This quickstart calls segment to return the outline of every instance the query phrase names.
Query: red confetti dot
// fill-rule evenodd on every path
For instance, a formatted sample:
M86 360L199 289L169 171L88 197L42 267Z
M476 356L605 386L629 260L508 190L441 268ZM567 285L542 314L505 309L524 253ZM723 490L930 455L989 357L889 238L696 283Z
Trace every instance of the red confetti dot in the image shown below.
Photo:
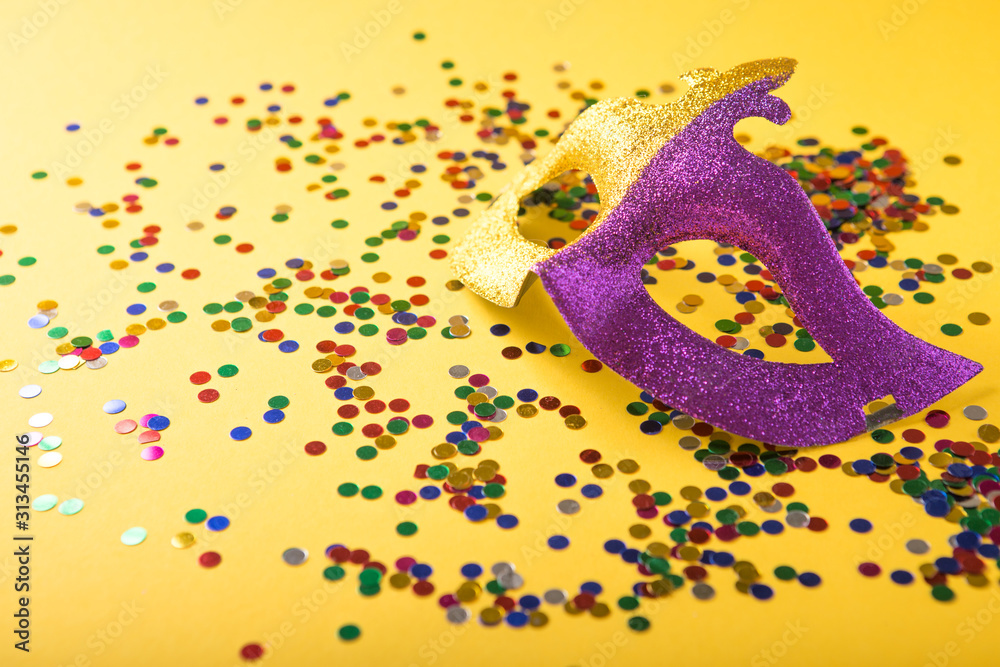
M368 413L373 414L378 414L382 412L386 409L386 404L382 401L377 399L373 399L365 403L365 409Z
M599 361L595 359L590 359L582 362L581 367L584 372L595 373L599 371L603 368L603 364Z
M202 567L209 568L213 568L219 565L221 561L221 555L213 551L209 551L199 555L199 563Z
M362 434L366 437L371 438L376 438L383 434L384 429L381 425L377 424L366 424L361 430Z
M250 252L254 250L254 246L249 243L241 243L236 246L235 249L237 252L245 254Z
M903 431L902 438L909 443L919 443L925 440L925 434L921 431L917 429L908 429Z
M316 456L325 453L327 446L323 442L319 441L312 441L307 443L304 448L306 453L311 456Z
M243 646L240 651L240 654L243 659L249 661L254 661L260 659L264 653L263 647L258 644L253 643Z
M601 454L597 450L589 449L585 449L580 454L580 458L584 463L593 464L599 462L601 459Z
M203 371L199 371L192 374L189 379L192 384L199 385L207 383L211 378L211 374Z
M349 419L354 417L358 415L360 411L357 405L347 404L340 407L337 412L340 417L345 419Z
M772 492L779 497L791 497L794 493L794 487L790 484L782 482L772 485Z
M182 278L186 279L191 280L198 278L201 274L198 269L186 269L181 274Z
M220 396L220 392L215 389L208 388L203 390L199 392L197 396L199 401L203 403L211 403L216 401Z
M337 389L346 385L347 380L342 376L336 375L328 377L325 381L326 386L331 389Z

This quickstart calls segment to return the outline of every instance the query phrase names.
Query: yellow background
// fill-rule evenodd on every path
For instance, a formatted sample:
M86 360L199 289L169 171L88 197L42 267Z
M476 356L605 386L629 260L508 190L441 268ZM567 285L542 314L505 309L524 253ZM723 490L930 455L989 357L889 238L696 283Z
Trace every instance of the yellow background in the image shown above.
M576 453L592 445L610 462L635 457L652 486L676 494L683 484L712 485L718 479L676 446L676 429L646 438L623 409L636 390L609 372L582 375L578 364L587 357L538 286L513 312L443 290L447 264L427 260L428 240L386 243L377 266L360 263L361 241L411 210L449 211L456 195L439 186L435 159L421 189L394 214L376 209L389 190L366 182L368 174L394 171L403 150L348 152L341 182L353 194L333 204L304 191L304 163L287 177L274 174L273 158L292 153L273 141L202 215L207 227L196 235L186 230L177 208L208 182L206 165L218 158L239 159L240 124L272 98L307 118L297 136L325 111L320 100L346 89L354 99L329 112L353 137L367 115L385 121L440 117L444 97L471 93L446 87L440 60L455 60L455 76L497 84L506 70L520 73L516 88L536 109L573 108L553 84L564 77L581 89L599 79L610 97L672 81L688 66L726 67L762 57L794 56L800 69L779 93L798 114L792 132L755 119L740 124L756 148L810 134L836 146L856 146L849 127L863 123L914 157L929 151L916 191L960 205L960 215L932 219L930 232L896 235L897 258L953 252L963 265L996 259L997 51L995 3L874 0L829 3L747 0L738 2L526 1L452 3L400 0L400 12L349 62L341 49L385 2L66 2L24 44L16 40L44 2L5 1L0 48L0 172L2 221L20 230L0 239L3 271L19 278L0 292L2 358L16 358L22 367L0 377L5 437L24 430L31 413L52 411L65 458L58 468L33 471L32 494L86 495L87 506L78 516L33 513L32 654L11 649L13 558L2 548L4 665L238 665L241 645L271 640L266 665L584 664L773 664L840 664L981 665L995 657L1000 598L994 566L985 590L955 581L956 601L937 604L922 581L907 587L859 576L855 562L874 557L886 571L942 556L952 528L881 485L831 472L791 475L799 499L832 524L825 534L792 530L730 544L737 556L754 561L778 593L766 604L735 593L732 572L712 570L717 599L699 603L685 590L641 611L653 622L646 634L629 632L619 610L604 620L552 610L544 630L449 626L435 598L458 584L461 563L515 560L530 592L600 580L613 603L635 574L599 548L608 537L625 537L633 518L624 474L607 481L605 497L570 518L557 514L554 475L565 470L589 478ZM328 432L337 405L308 366L310 344L330 336L330 321L286 315L275 322L307 348L293 355L211 330L200 306L264 284L252 272L298 255L321 263L343 255L355 267L348 284L366 284L377 269L395 276L385 291L406 296L405 276L428 276L424 292L445 305L439 315L466 314L475 333L465 341L443 341L438 333L390 351L381 335L369 340L370 357L398 352L369 383L383 400L401 395L438 420L431 432L411 432L371 463L353 456L362 436L339 439ZM504 422L505 438L487 446L510 482L502 506L523 520L514 532L471 524L439 503L402 515L392 499L444 433L442 415L456 404L446 369L457 362L487 373L503 394L529 385L580 406L590 425L573 433L553 414ZM990 274L968 282L968 296L946 281L934 306L904 305L887 311L902 327L985 364L986 372L939 404L954 416L946 437L974 440L976 424L960 417L961 407L975 402L997 413L995 325L973 328L964 318L973 310L992 311L998 292ZM49 339L24 325L39 300L54 298L72 335L124 330L136 283L149 279L159 284L151 302L173 297L190 316L187 322L144 334L140 347L119 352L105 369L40 376L33 368L52 353ZM322 550L333 541L367 548L384 563L408 553L436 567L434 601L388 587L374 599L357 595L352 568L340 587L324 583ZM115 435L100 405L114 397L128 401L127 417L162 411L174 422L163 434L164 460L142 462L133 439ZM121 166L135 158L161 186L140 192L146 210L112 231L71 209L81 199L99 205L138 190ZM33 182L27 175L61 160L77 138L62 129L72 120L91 128L108 117L115 127L77 170L85 184L68 189L59 177ZM144 224L164 227L151 261L128 268L120 291L106 262L93 248L106 242L123 249ZM192 506L231 516L234 525L185 551L168 545ZM237 363L239 376L211 381L223 398L213 405L198 404L188 374ZM503 361L498 349L532 340L570 343L573 355ZM140 84L149 66L167 76L126 118L116 116L114 100ZM769 572L780 563L819 572L825 581L818 590L775 581ZM259 421L268 397L279 392L293 399L283 425L268 428ZM381 484L387 495L375 502L335 495L343 481ZM700 288L692 275L663 274L664 303ZM154 259L202 269L196 282L153 273ZM863 438L830 450L847 460L884 449ZM140 143L158 125L183 140L175 150ZM246 257L209 241L223 231L258 248ZM310 561L298 569L284 565L279 555L292 545L309 549ZM534 546L558 530L574 541L565 554ZM439 144L460 150L472 146L465 128L451 127ZM118 536L131 525L149 529L145 544L125 548ZM207 545L223 554L221 567L205 571L194 562ZM295 95L262 95L260 81L296 83ZM902 544L914 536L933 543L927 559L908 554ZM111 304L89 317L85 299L105 291L114 294ZM683 321L709 334L715 315L706 308ZM845 523L858 515L876 523L868 536L848 532ZM361 639L348 645L335 636L344 622L361 626ZM17 387L37 380L45 392L29 402L16 397ZM301 446L316 438L331 446L321 458L304 457ZM967 329L955 339L938 332L937 314ZM399 538L392 528L405 517L421 526L416 537ZM226 435L237 423L254 426L253 438L237 444ZM283 227L267 220L280 202L295 208ZM515 169L490 175L481 188L496 193ZM216 207L232 203L241 211L227 223L211 217ZM486 328L501 320L515 329L507 339L492 338ZM227 111L234 122L220 131L208 119ZM895 278L887 272L863 277L889 288ZM17 267L15 259L31 253L41 260L31 268ZM242 110L223 103L234 93L249 98ZM892 426L894 433L924 422L917 416ZM352 227L337 233L327 223L340 216ZM960 154L963 165L948 168L940 156ZM562 60L573 66L562 76L551 69ZM205 94L211 107L196 108L192 98ZM804 360L795 351L768 358ZM442 230L457 238L463 222Z

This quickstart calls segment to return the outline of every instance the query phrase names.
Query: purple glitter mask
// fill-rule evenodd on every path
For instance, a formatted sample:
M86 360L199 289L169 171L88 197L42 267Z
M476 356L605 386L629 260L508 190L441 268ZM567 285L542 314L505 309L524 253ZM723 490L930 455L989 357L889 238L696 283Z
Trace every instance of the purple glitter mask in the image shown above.
M837 443L923 409L981 372L982 365L927 343L901 329L878 310L861 291L804 190L785 170L743 149L732 136L735 122L754 115L782 125L791 115L785 102L769 93L786 82L796 63L788 58L747 63L722 74L703 69L686 76L693 87L676 103L654 107L632 100L612 100L595 105L574 121L549 155L530 166L478 219L454 254L453 270L472 290L503 306L514 306L531 272L538 276L575 336L604 364L670 406L734 434L778 445L805 446ZM664 246L692 239L709 239L740 247L765 263L799 320L834 361L814 364L778 363L751 358L718 346L665 313L648 295L639 275L645 262ZM516 208L520 198L567 169L584 169L593 175L604 208L586 233L557 252L528 243L516 232ZM867 403L891 395L896 403L872 415L864 414Z

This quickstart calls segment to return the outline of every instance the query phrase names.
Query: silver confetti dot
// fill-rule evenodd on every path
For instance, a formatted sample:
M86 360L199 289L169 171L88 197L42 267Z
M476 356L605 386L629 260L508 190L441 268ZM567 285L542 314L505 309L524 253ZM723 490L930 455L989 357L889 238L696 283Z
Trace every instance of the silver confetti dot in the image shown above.
M498 395L498 391L494 387L487 385L476 390L480 393L484 394L487 398L491 400Z
M679 444L682 449L687 450L694 450L698 449L701 445L701 441L698 437L694 436L684 436L679 440Z
M467 608L460 605L453 605L448 607L446 613L446 618L450 623L457 624L467 623L471 617L471 613Z
M347 369L346 374L349 379L354 380L358 380L365 379L368 375L358 366L352 366Z
M921 555L930 551L930 545L927 541L920 539L911 539L906 542L906 549L911 553Z
M704 582L698 582L691 588L692 595L699 600L709 600L715 596L715 591L712 586Z
M565 499L557 502L557 508L560 513L565 514L576 514L580 509L580 505L576 500L570 499Z
M524 585L524 579L519 573L512 571L497 576L498 583L506 590L516 590L520 588Z
M499 577L507 573L514 571L514 566L510 563L501 561L494 564L491 568L491 572L495 577Z
M543 594L543 598L548 604L559 605L564 604L567 599L567 592L561 589L549 589Z
M305 549L297 548L290 548L283 552L282 557L285 563L295 566L303 564L308 558L308 553Z
M966 418L977 421L986 419L988 416L988 412L980 406L976 405L970 405L963 408L963 413Z
M727 463L727 459L724 456L713 454L706 457L703 461L703 465L708 469L714 471L718 471L725 467Z
M774 503L768 506L761 506L761 508L764 512L771 513L777 513L783 509L783 504L779 501L776 500Z
M885 304L892 305L900 305L904 302L904 298L901 295L893 293L884 293L881 298Z
M495 414L490 418L490 422L498 423L503 421L507 418L507 414L506 410L501 409L497 408Z
M456 379L460 379L464 378L468 376L470 371L468 367L463 365L455 365L450 368L448 372L451 377Z
M808 514L802 511L796 510L788 513L786 517L786 522L790 527L799 528L807 526L809 524L810 518Z

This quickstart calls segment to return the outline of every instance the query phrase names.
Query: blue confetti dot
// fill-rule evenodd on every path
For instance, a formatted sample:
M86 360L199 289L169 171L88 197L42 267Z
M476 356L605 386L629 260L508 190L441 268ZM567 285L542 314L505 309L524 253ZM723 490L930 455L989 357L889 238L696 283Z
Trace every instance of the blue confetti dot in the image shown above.
M580 588L581 592L589 593L595 596L600 595L603 591L603 587L597 582L589 581L582 584Z
M148 257L148 253L140 251L130 255L130 259L135 262L140 262L146 260Z
M72 123L68 125L67 124L66 129L67 131L74 132L80 129L80 125L77 123Z
M749 592L756 598L760 600L767 600L774 596L774 592L771 587L764 584L754 583L749 588Z
M409 569L409 574L415 578L423 580L429 578L433 573L433 568L429 565L421 563L416 563Z
M740 481L733 481L729 486L729 491L735 495L742 496L747 495L751 491L751 487L748 483Z
M195 99L195 103L199 105L203 105L207 103L209 98L205 97L199 97Z
M283 411L279 409L272 409L264 412L263 418L265 422L271 424L280 423L286 417Z
M905 570L895 570L890 575L890 579L894 582L901 585L907 585L913 582L915 578L913 574Z
M206 528L211 531L216 532L224 530L229 527L230 521L226 516L218 515L219 516L214 516L208 519L206 523Z
M112 354L118 351L120 348L119 344L111 341L100 344L99 348L104 355Z
M126 307L126 312L131 315L139 315L145 312L147 308L144 304L133 304Z
M594 499L600 497L603 493L603 488L596 484L585 484L581 489L581 493L585 498Z
M809 587L816 587L821 583L821 579L819 575L811 572L803 572L798 575L798 581L803 585Z
M522 627L526 625L528 621L528 615L519 611L514 611L507 614L506 621L511 627Z
M729 567L735 562L735 558L731 553L725 552L716 552L712 558L712 564L721 567Z
M479 564L473 563L468 563L461 567L460 571L463 576L470 580L475 579L482 575L484 570Z
M555 477L555 483L559 486L564 488L568 488L573 486L576 484L577 480L576 476L569 473L561 473Z
M607 540L604 544L604 549L609 553L614 554L618 554L622 553L625 549L625 544L622 540L613 539Z
M525 345L525 350L532 354L540 354L544 352L547 348L546 346L539 343L534 342L530 342Z
M524 609L530 610L537 609L541 604L541 600L537 596L528 594L523 596L518 600L518 604Z
M871 531L873 526L871 522L862 518L857 518L850 521L849 526L854 532L861 533L867 533Z
M907 446L900 449L900 454L904 457L911 460L917 460L923 457L924 454L922 450L919 448L911 446Z
M467 519L476 522L484 520L488 514L487 508L481 505L471 505L464 510L464 514Z
M621 552L621 557L625 562L630 563L637 563L641 553L638 549L630 548Z
M260 84L259 88L263 91L268 91L272 89L273 88L272 84L265 82Z
M353 323L345 321L346 322L340 322L335 325L334 329L337 333L344 334L351 333L355 329L355 325Z
M344 386L339 388L334 391L334 395L337 399L342 401L349 400L353 397L353 388L348 386Z
M242 427L237 427L231 430L230 436L233 440L242 441L248 439L252 435L252 431L249 427L241 426Z
M784 530L784 524L776 520L766 520L761 524L761 528L766 534L775 535L782 533Z
M169 273L175 269L175 265L171 263L161 263L154 268L159 273Z
M658 435L662 430L663 426L659 421L653 420L646 420L640 423L639 428L642 433L649 435Z
M908 278L903 280L899 281L899 287L904 290L909 291L914 291L918 289L920 285L918 280Z
M437 487L432 485L428 485L421 488L419 494L423 499L428 500L433 500L437 498L441 495L441 490Z
M925 503L925 510L927 514L933 517L942 518L948 515L951 509L947 501L935 499Z
M549 538L547 542L549 547L556 550L561 550L567 548L569 545L569 540L567 537L559 535L554 535Z
M538 397L538 392L534 390L529 388L525 388L517 392L516 396L519 400L523 402L528 403L535 401Z
M272 268L263 268L258 271L256 275L260 278L267 279L273 278L276 274L276 270Z
M682 526L690 520L690 516L685 510L675 510L668 513L667 517L666 517L670 524L676 526Z
M157 415L149 419L147 423L147 427L152 430L159 431L166 429L170 425L170 421L166 416Z
M497 517L496 522L502 529L511 529L517 526L519 522L518 518L514 515L508 514L502 514Z
M107 414L117 414L123 411L126 407L125 401L118 399L113 399L108 401L104 404L103 409Z
M938 571L951 575L956 575L962 572L962 566L957 559L949 557L942 557L935 560L934 564Z
M510 327L504 324L496 324L491 327L490 330L491 333L496 336L506 336L510 331Z
M299 348L299 342L292 340L285 340L280 342L278 346L279 350L284 353L289 353L297 351Z
M860 475L868 475L874 473L876 469L875 464L869 460L864 459L860 460L857 460L852 463L852 469Z
M725 499L729 494L723 489L719 487L711 487L705 490L705 495L709 500L714 501L721 501Z

